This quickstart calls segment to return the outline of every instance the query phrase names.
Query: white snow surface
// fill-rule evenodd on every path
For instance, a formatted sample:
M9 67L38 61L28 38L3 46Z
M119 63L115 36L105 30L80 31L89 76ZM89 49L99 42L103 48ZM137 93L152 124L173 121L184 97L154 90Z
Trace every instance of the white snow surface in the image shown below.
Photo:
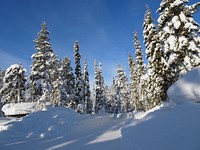
M174 102L179 103L180 103L186 100L198 102L200 102L200 67L196 67L187 73L180 79L176 82L169 88L167 93L170 99L173 99Z
M48 107L47 111L35 112L19 120L7 121L0 117L0 149L5 150L9 149L10 150L28 150L26 149L33 150L37 149L40 150L47 149L51 150L55 149L80 150L98 150L103 148L106 149L109 147L116 150L120 148L121 133L121 129L123 125L127 118L114 118L110 117L110 114L88 115L81 115L77 113L72 110L62 107Z
M2 110L6 116L16 115L20 115L32 113L32 112L36 111L36 107L37 103L35 102L28 102L24 103L13 103L5 104L2 108Z
M159 110L149 114L145 118L138 120L132 120L126 124L122 130L122 140L123 150L200 150L200 121L199 117L200 113L200 104L195 103L190 101L186 101L181 104L171 108L164 107Z
M171 87L168 92L170 99L170 101L154 108L144 113L133 113L134 117L132 118L128 118L123 114L117 117L109 114L104 113L93 115L79 114L69 109L62 107L52 107L48 106L46 111L40 111L32 113L25 117L19 119L13 118L0 118L0 150L36 150L34 149L43 150L103 150L101 149L110 150L200 150L200 118L199 120L200 112L200 103L195 103L199 97L193 95L196 93L196 89L200 89L200 81L198 81L200 72L200 68L198 67L189 72Z

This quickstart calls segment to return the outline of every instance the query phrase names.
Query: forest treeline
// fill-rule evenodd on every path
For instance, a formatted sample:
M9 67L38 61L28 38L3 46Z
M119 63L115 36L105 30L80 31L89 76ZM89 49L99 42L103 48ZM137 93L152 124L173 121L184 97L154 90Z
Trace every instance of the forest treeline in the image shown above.
M147 5L143 23L143 33L145 48L145 53L143 54L137 31L134 34L134 43L135 49L134 58L132 53L128 53L128 60L130 75L130 80L128 80L125 69L122 65L118 65L115 78L114 76L112 86L107 86L104 82L102 64L98 63L94 59L94 81L90 82L87 62L86 58L82 68L81 61L81 57L78 40L74 42L74 51L75 68L71 68L71 62L69 58L65 57L61 60L58 59L50 43L49 31L45 22L42 23L41 30L38 34L38 37L34 40L36 52L32 56L32 64L30 70L29 76L25 75L26 69L20 64L15 64L6 69L0 71L0 91L1 105L8 103L31 102L37 102L39 107L43 108L47 102L51 102L53 106L63 105L85 113L98 113L104 111L112 113L125 113L135 111L148 110L167 100L167 89L184 74L193 68L200 65L200 29L199 24L195 21L193 16L198 10L200 2L192 5L188 5L188 0L162 0L157 11L159 14L157 25L154 21L150 8ZM144 63L143 56L147 58L147 64Z

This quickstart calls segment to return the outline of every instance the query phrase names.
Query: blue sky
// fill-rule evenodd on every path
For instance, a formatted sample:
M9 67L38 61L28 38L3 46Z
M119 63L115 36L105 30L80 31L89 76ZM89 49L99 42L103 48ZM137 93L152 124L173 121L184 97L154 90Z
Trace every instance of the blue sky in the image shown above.
M41 28L41 22L46 21L50 34L50 41L53 49L58 56L58 58L62 58L66 56L70 58L72 62L72 66L74 66L73 51L73 45L76 39L79 41L80 48L80 52L82 56L82 62L86 56L89 67L90 78L93 79L93 63L94 59L101 62L103 67L103 73L106 83L110 84L112 82L112 78L116 73L117 64L123 64L127 69L128 74L128 53L134 54L133 35L133 31L138 31L141 45L143 41L142 34L142 26L144 14L146 9L145 5L148 4L152 12L155 21L157 20L158 14L155 13L160 4L160 1L146 0L0 0L0 14L1 18L0 25L0 68L6 69L6 68L15 63L22 63L29 73L31 62L31 55L35 52L33 40L37 38L37 34ZM197 0L193 0L192 3L197 2Z

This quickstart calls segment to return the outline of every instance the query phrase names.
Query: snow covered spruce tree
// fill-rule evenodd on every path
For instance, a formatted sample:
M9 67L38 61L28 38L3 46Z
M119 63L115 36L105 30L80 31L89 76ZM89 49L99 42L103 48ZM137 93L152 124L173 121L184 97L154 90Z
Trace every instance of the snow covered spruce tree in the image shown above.
M71 62L69 58L65 57L62 61L61 64L60 73L61 79L63 83L62 93L62 97L61 99L62 103L68 107L76 108L75 107L76 104L75 99L75 77L73 73L73 70L71 66Z
M3 79L3 85L0 91L1 97L2 95L2 101L1 99L2 104L11 103L16 103L25 102L25 98L26 84L25 86L26 78L25 74L26 70L21 66L23 65L15 64L13 65L12 65L6 70L5 75Z
M161 44L159 40L159 37L157 33L156 26L153 21L150 10L147 5L147 10L145 14L143 26L143 31L144 41L146 48L146 56L148 60L148 84L146 90L147 88L147 98L146 96L147 102L146 109L150 109L155 106L159 104L162 101L166 100L167 88L168 80L169 76L165 76L170 73L169 72L168 66L163 57L163 53Z
M130 102L131 108L136 110L136 111L138 110L139 98L137 90L137 73L136 62L134 62L134 61L130 53L129 52L128 61L129 66L130 78Z
M134 109L139 110L143 110L144 108L145 99L144 99L146 96L146 85L145 87L146 80L146 76L145 78L146 72L146 66L143 60L142 47L141 49L140 43L138 38L138 34L136 31L134 34L134 39L135 53L136 63L137 77L136 81L138 98L138 104L135 105L138 107Z
M188 6L188 0L162 0L160 7L157 11L159 13L158 24L158 30L159 36L163 46L165 59L169 63L172 74L172 78L171 84L177 80L181 75L180 73L184 71L184 72L189 70L194 67L199 65L200 63L199 53L200 51L200 39L199 35L200 31L199 26L194 20L193 15L198 9L199 5L200 7L200 2L197 2L196 4Z
M119 92L119 94L118 92L119 96L121 108L120 107L121 112L125 113L130 112L131 109L130 104L130 92L128 84L128 80L126 76L125 69L125 67L123 67L120 65L118 65L117 70L116 81Z
M47 26L45 22L43 22L41 31L38 34L38 38L34 40L35 45L36 53L32 55L32 59L33 59L31 67L30 75L29 92L29 97L31 101L41 101L41 103L45 104L45 101L50 101L50 93L53 87L52 83L56 80L56 78L55 74L57 70L55 70L57 62L57 59L55 54L51 47L49 35L49 31L47 30Z
M103 76L102 71L102 64L101 66L100 62L98 66L95 59L94 64L95 80L95 92L94 90L95 94L94 93L95 97L95 102L93 108L94 106L94 110L95 112L93 113L97 113L103 111L104 111L105 107L105 100L106 102L105 93L105 88Z
M84 106L86 113L91 113L92 111L92 107L91 94L90 90L89 77L88 67L86 57L84 60L84 93L85 91L84 98Z
M5 70L4 72L0 67L0 90L3 86L3 79L5 74Z
M95 85L95 79L92 83L91 91L91 95L92 107L92 111L93 115L95 112L96 106L95 108L96 104L95 106L96 102L96 98Z
M3 86L3 79L5 75L5 71L1 70L1 67L0 69L0 90ZM1 99L1 94L0 97Z
M58 77L53 83L53 89L51 90L50 97L50 101L54 108L56 106L62 105L63 92L64 86L63 88L63 83L59 75Z
M109 113L113 113L116 114L120 113L121 109L121 102L119 96L119 89L116 82L115 77L113 77L113 81L111 86L106 86L106 94L105 92L106 100L105 111Z
M5 71L1 70L1 67L0 69L0 90L1 92L1 90L3 86L3 80L5 73ZM0 94L0 116L4 116L2 115L1 114L2 114L1 109L3 105L1 101L2 100L2 96L0 92Z
M79 52L79 45L78 41L75 41L74 46L74 51L75 67L75 89L76 101L76 105L80 104L83 105L84 97L84 85L83 78L81 70L81 64L80 59L81 61L81 56Z

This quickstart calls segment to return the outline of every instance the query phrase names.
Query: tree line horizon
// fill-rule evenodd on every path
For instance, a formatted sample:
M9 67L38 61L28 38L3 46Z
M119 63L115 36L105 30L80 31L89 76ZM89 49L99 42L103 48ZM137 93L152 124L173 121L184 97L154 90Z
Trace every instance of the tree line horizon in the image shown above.
M129 53L127 58L129 66L130 82L128 79L124 67L120 64L117 66L116 75L113 79L111 86L105 85L104 81L102 65L94 60L94 80L91 84L89 80L89 75L87 61L85 57L83 68L81 65L81 55L79 51L79 43L75 40L74 47L74 51L75 68L71 68L71 60L66 56L60 61L51 47L49 33L45 22L41 24L42 29L38 34L38 38L34 39L36 53L32 54L32 63L27 83L27 78L25 74L25 70L22 65L14 65L5 71L1 71L0 99L3 105L7 103L27 102L38 102L38 107L44 108L46 102L51 102L53 106L63 105L87 113L98 113L104 111L114 113L125 113L135 111L146 111L168 100L167 93L167 89L175 82L191 69L200 65L200 31L199 24L195 21L193 16L198 10L200 2L187 6L188 0L172 0L170 1L162 0L157 11L159 13L158 24L154 22L150 8L147 5L143 23L143 33L145 49L145 54L143 53L137 32L134 32L134 43L135 51L133 60L133 54ZM143 55L147 58L147 64L144 63Z

